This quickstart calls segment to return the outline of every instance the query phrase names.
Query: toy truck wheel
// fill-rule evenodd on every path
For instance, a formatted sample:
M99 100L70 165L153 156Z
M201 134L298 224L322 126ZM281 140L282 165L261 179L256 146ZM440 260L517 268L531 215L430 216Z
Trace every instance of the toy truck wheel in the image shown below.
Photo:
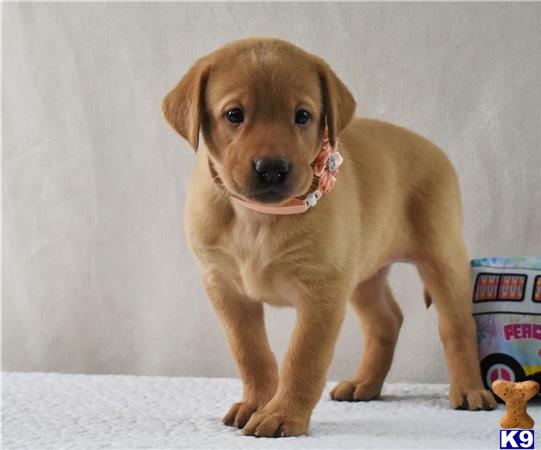
M525 378L525 373L522 367L515 359L508 355L499 353L495 353L487 356L481 361L481 371L484 383L487 389L491 389L492 382L498 379L503 379L509 381L523 381Z

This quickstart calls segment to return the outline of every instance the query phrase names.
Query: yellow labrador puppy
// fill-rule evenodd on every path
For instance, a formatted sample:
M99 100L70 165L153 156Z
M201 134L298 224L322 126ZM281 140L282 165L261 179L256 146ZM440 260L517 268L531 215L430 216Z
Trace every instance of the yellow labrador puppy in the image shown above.
M169 124L197 150L197 159L186 207L186 231L193 251L202 264L204 284L209 297L222 322L244 384L243 399L231 407L223 422L243 429L246 435L274 437L300 435L307 431L312 411L320 397L348 300L359 317L364 335L364 354L355 374L332 389L331 398L341 401L371 400L378 396L390 367L403 316L393 297L386 278L390 264L400 260L415 264L425 285L427 306L433 298L439 315L439 331L444 346L450 378L449 398L452 408L483 409L496 407L493 395L483 388L478 363L474 321L470 312L470 280L468 258L462 235L461 203L456 174L446 156L429 141L405 129L375 120L353 117L356 105L351 93L324 61L287 42L269 38L251 38L232 43L198 60L162 102L163 113ZM297 321L280 373L266 336L262 304L296 307ZM201 131L205 145L198 145Z

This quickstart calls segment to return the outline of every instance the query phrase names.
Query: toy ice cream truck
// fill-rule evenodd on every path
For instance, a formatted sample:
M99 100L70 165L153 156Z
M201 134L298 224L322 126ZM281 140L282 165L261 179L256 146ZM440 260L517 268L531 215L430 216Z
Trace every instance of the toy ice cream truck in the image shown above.
M481 370L485 386L490 389L493 381L499 378L511 381L520 381L531 379L541 383L541 257L524 257L522 258L490 258L476 259L471 262L473 282L473 314L476 321Z

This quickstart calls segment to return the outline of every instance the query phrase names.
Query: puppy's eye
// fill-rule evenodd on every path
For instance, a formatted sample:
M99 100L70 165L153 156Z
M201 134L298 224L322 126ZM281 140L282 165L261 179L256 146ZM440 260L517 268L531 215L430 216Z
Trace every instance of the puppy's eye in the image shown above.
M238 124L243 122L244 120L244 115L241 109L239 108L234 108L232 109L227 111L225 115L225 116L231 123Z
M310 119L310 114L305 110L301 110L296 111L295 119L295 123L298 124L303 125L307 123Z

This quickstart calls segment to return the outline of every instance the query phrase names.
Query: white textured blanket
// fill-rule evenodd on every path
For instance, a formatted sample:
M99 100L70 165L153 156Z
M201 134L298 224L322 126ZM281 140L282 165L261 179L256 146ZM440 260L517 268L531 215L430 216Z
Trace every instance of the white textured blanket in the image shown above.
M233 401L237 401L241 394L241 381L231 379L74 375L30 373L3 373L3 449L50 449L138 448L243 449L262 448L295 449L416 448L436 449L445 448L499 448L499 420L503 412L502 405L498 411L484 412L453 411L447 406L446 385L395 384L386 385L381 400L364 403L342 403L331 401L328 396L329 385L314 412L308 436L280 439L261 439L242 436L241 431L221 424L221 417ZM530 415L541 425L541 403L529 406Z

